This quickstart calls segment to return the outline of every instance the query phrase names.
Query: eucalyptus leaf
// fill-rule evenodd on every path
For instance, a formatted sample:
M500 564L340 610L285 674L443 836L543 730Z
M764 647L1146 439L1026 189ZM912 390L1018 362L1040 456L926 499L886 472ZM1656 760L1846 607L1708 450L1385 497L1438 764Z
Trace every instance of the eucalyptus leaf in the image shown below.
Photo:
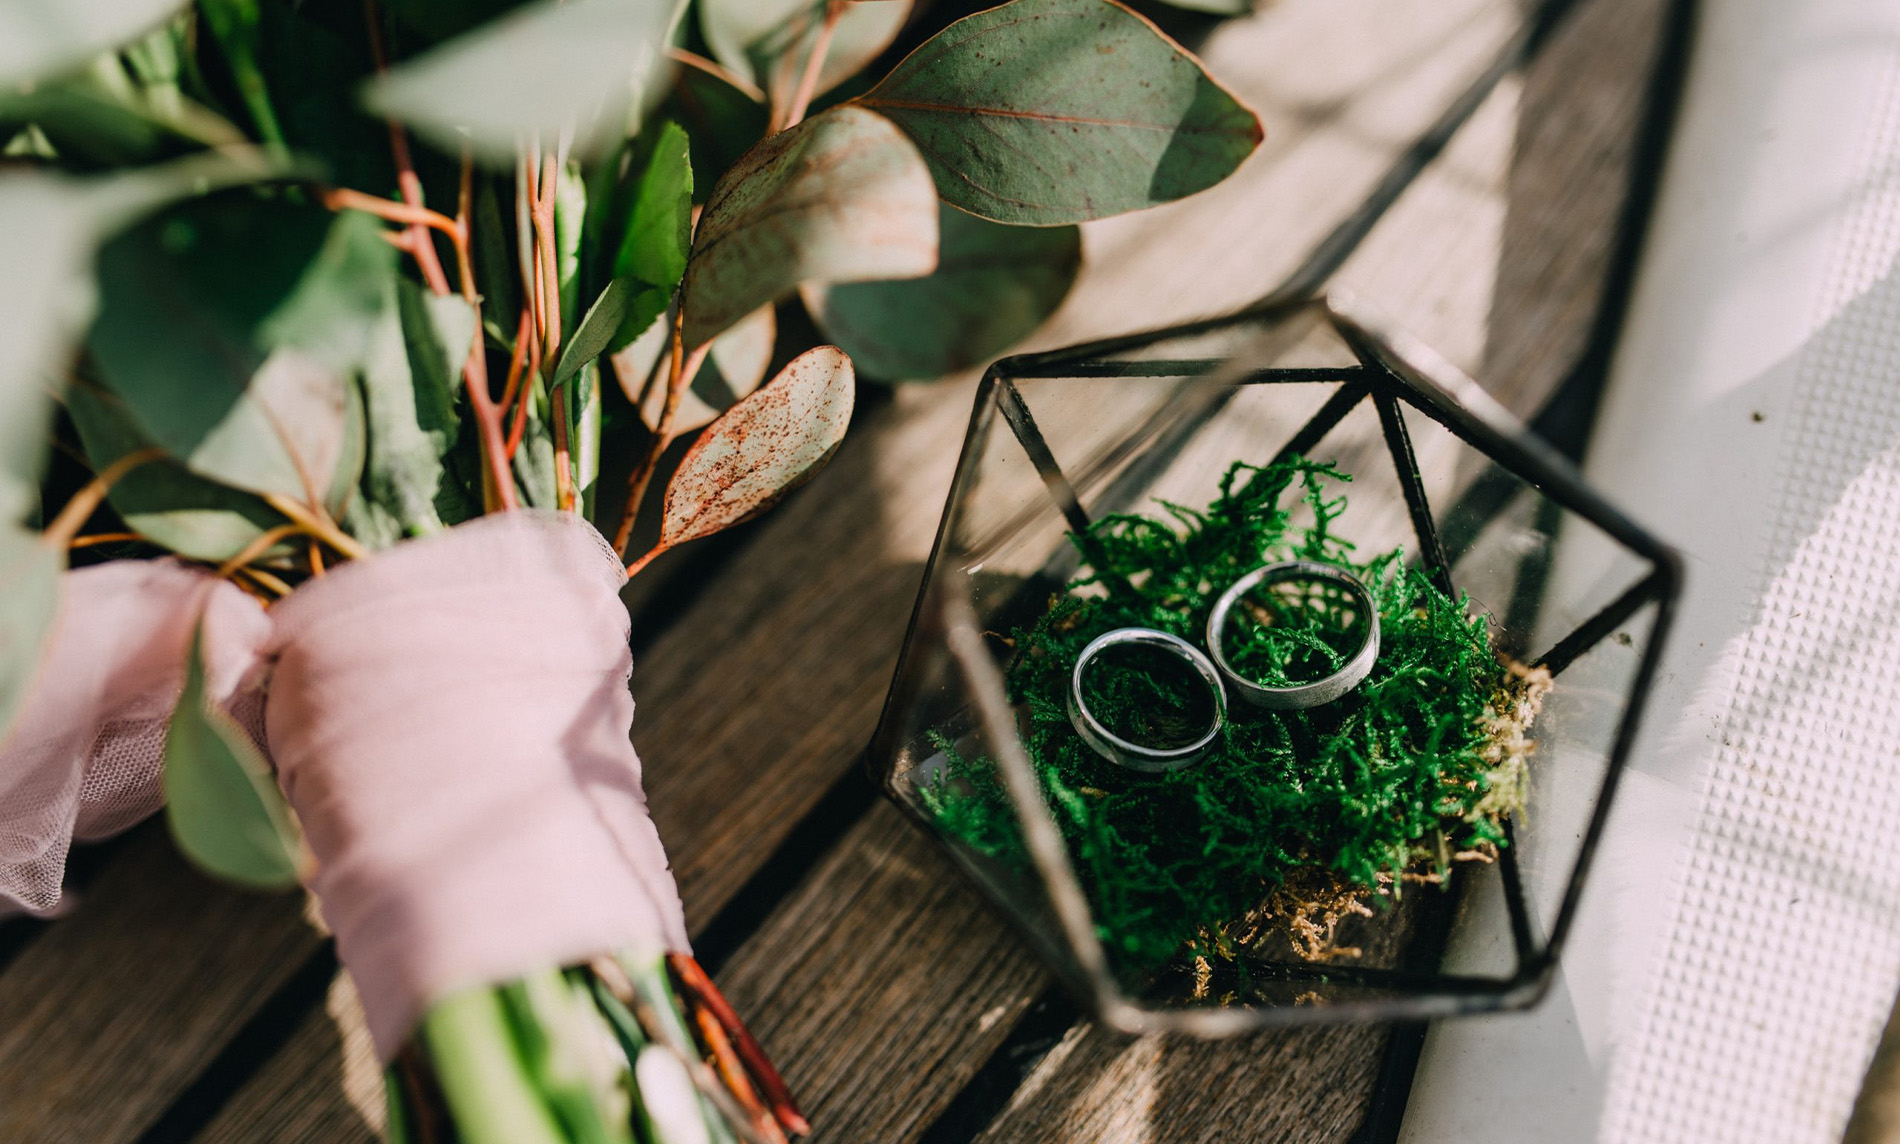
M989 362L1041 325L1064 300L1082 263L1081 235L1076 227L1023 228L997 224L946 206L939 219L939 268L929 276L911 280L803 287L801 297L824 335L849 353L861 374L889 381L930 378Z
M65 163L79 162L118 166L153 162L196 146L235 147L245 144L244 136L224 119L192 102L180 99L167 109L141 101L137 91L109 87L85 73L64 79L0 92L0 135L10 134L30 124L42 132Z
M856 107L844 105L770 137L750 151L717 185L701 216L683 285L684 334L689 347L703 344L753 310L786 295L802 283L918 277L933 271L937 257L937 199L929 172L915 148L889 121Z
M790 98L820 33L828 0L700 0L699 11L700 29L715 58L739 77L771 93L779 102ZM843 4L813 94L824 93L869 65L894 41L912 9L909 0L873 0Z
M171 198L208 186L261 175L263 168L215 157L187 160L109 177L77 180L33 172L0 172L0 251L6 252L7 272L0 275L0 524L17 522L38 498L38 483L48 441L49 393L57 391L74 335L92 320L97 296L89 265L100 237Z
M553 378L554 383L558 384L577 374L583 366L602 355L630 315L635 301L642 295L651 293L651 289L628 278L617 278L610 282L594 302L563 348Z
M713 340L710 351L681 398L673 424L674 433L685 433L705 426L760 386L766 378L775 350L777 326L774 306L766 305L740 320ZM666 395L663 377L648 383L667 348L669 323L656 323L647 333L612 360L622 387L649 429L657 431Z
M315 158L323 167L326 182L387 194L395 189L396 177L386 121L364 113L355 94L376 69L361 4L288 3L283 0L258 0L258 19L253 50L266 90L261 94L284 142L299 155Z
M0 528L13 526L37 503L39 478L46 452L51 389L72 331L83 326L93 306L92 286L83 272L92 249L94 221L70 182L34 173L0 175L0 249L6 250L7 273L0 275Z
M549 147L565 133L581 140L618 127L659 62L671 28L674 5L666 0L542 0L511 12L395 68L367 86L366 97L370 109L402 120L452 154L468 145L497 164L512 162L519 141L539 134Z
M1162 2L1176 8L1221 16L1236 16L1251 13L1255 8L1256 0L1162 0Z
M208 703L200 637L194 639L185 682L166 737L161 780L172 835L188 858L214 876L256 888L285 888L297 883L303 850L300 832L262 754L239 725Z
M4 738L34 682L57 608L59 580L65 562L63 552L41 542L36 533L9 523L0 523L0 744Z
M792 360L771 383L740 401L707 428L684 456L666 491L659 543L665 549L712 534L761 514L818 472L841 444L853 409L855 387L851 360L835 346L819 346Z
M197 8L202 17L202 23L221 50L231 77L259 135L269 144L281 150L287 145L260 63L262 13L260 0L197 0Z
M1101 218L1182 198L1218 183L1254 151L1264 135L1259 119L1206 73L1198 61L1136 13L1111 0L1017 0L955 22L909 55L859 102L893 119L919 145L945 201L987 219L1022 225L1055 225Z
M659 113L682 124L688 135L693 169L695 202L708 196L718 179L767 134L770 113L763 103L764 94L713 62L689 55L680 57L666 98Z
M232 558L268 530L285 523L285 519L255 494L234 489L200 477L168 458L143 463L127 471L108 491L108 500L127 526L157 544L187 558L219 563ZM151 447L151 441L140 432L120 398L87 384L75 384L67 390L67 406L90 464L101 470L129 453Z
M105 246L98 261L102 305L88 342L106 385L122 398L144 434L198 475L245 490L308 499L307 487L323 495L348 468L350 417L349 379L360 366L394 268L395 251L380 239L381 223L365 215L325 213L247 194L197 200L139 226Z
M476 181L473 239L477 281L481 291L484 325L498 344L512 350L522 304L520 300L520 276L515 248L502 219L500 203L494 179L478 174Z
M668 121L661 125L645 155L645 162L634 187L612 268L614 278L630 277L670 293L683 277L691 242L693 177L688 136L678 124ZM641 332L635 329L626 335L628 339Z
M532 509L558 510L555 455L550 420L550 404L547 393L537 383L520 398L530 403L522 439L511 466L524 503Z
M406 278L391 283L388 306L372 337L368 359L362 376L369 430L363 485L366 498L393 518L407 535L426 535L475 516L481 506L469 503L445 469L444 459L456 441L459 421L456 405L461 367L474 337L475 312L462 298L429 296Z
M448 40L474 29L512 9L520 6L520 0L386 0L385 7L401 24L420 34L429 42Z
M184 5L183 0L57 0L0 0L0 86L12 87L31 80L66 71L99 54L129 42L159 24Z

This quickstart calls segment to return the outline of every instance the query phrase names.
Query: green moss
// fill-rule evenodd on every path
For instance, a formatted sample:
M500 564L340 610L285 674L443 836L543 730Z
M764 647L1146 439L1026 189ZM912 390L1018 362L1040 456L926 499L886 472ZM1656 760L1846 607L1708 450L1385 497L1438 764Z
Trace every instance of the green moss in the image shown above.
M1254 923L1316 881L1386 901L1408 869L1443 873L1452 853L1502 845L1501 819L1522 805L1522 724L1499 714L1524 710L1519 681L1491 649L1485 618L1440 592L1395 549L1362 562L1331 530L1347 502L1327 489L1350 478L1330 466L1296 458L1267 466L1233 465L1206 511L1164 504L1166 518L1113 515L1073 538L1088 566L1029 629L1017 631L1007 677L1031 759L1109 948L1126 964L1148 969L1184 956L1214 956L1228 948L1222 927ZM1096 635L1130 624L1169 631L1199 645L1213 601L1225 587L1264 562L1299 557L1348 568L1371 589L1381 618L1381 652L1370 677L1345 700L1305 711L1273 714L1233 703L1225 732L1208 757L1164 776L1138 775L1104 760L1078 738L1066 717L1066 687L1078 653ZM1357 645L1357 621L1338 593L1303 598L1263 597L1251 623L1235 625L1227 650L1237 669L1265 682L1286 684L1324 675ZM940 828L984 853L1015 865L1026 861L1018 829L993 764L942 745L950 761L924 795ZM1190 695L1177 680L1126 670L1090 689L1091 708L1127 727L1189 720ZM1308 507L1312 523L1295 527L1294 509ZM1515 736L1510 751L1497 742L1500 733Z

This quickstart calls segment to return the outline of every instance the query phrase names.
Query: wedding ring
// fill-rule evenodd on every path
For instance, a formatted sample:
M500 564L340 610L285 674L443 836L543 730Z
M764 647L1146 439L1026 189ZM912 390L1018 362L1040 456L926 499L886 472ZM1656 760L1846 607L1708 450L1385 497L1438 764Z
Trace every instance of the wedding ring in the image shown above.
M1071 675L1067 707L1070 720L1079 736L1098 754L1129 769L1151 773L1170 771L1191 764L1204 756L1213 745L1226 721L1226 698L1220 674L1204 654L1188 642L1164 631L1128 626L1108 632L1088 643L1078 658ZM1146 647L1184 661L1207 690L1211 708L1210 724L1189 743L1169 746L1139 744L1112 732L1090 707L1083 689L1084 672L1105 653L1119 647Z
M1261 566L1239 579L1219 597L1207 622L1206 641L1214 663L1242 701L1257 707L1274 710L1296 710L1330 703L1344 696L1368 676L1377 658L1379 647L1379 616L1369 589L1353 575L1333 566L1313 561L1293 560ZM1240 674L1227 659L1223 638L1235 607L1250 593L1260 587L1294 580L1323 581L1344 588L1351 596L1363 619L1364 638L1357 650L1335 672L1314 681L1285 687L1265 686Z

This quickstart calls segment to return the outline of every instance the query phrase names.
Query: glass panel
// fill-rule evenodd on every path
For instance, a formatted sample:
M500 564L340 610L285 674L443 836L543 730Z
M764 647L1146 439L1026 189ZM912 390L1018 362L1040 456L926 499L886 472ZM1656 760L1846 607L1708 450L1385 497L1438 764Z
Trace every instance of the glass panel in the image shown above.
M1113 513L1206 509L1232 463L1266 464L1295 442L1308 459L1334 464L1351 482L1327 487L1329 528L1361 563L1397 549L1415 567L1423 554L1409 488L1421 491L1453 583L1489 621L1494 646L1518 663L1534 660L1650 575L1653 567L1596 525L1545 497L1550 474L1529 460L1527 472L1500 465L1462 434L1500 425L1486 409L1473 421L1450 392L1402 382L1359 361L1310 307L1265 322L1241 320L1068 359L1032 358L985 390L953 496L945 543L933 562L872 759L899 803L948 847L955 860L1029 935L1060 974L1125 1025L1129 1013L1174 1014L1201 1031L1344 1017L1437 1015L1516 1002L1562 909L1651 634L1653 609L1613 629L1566 666L1529 731L1526 802L1502 853L1463 836L1455 823L1406 852L1397 894L1345 894L1325 855L1295 860L1290 881L1235 882L1213 858L1292 837L1270 817L1310 806L1299 783L1365 781L1370 792L1397 759L1314 754L1338 772L1291 768L1284 778L1169 783L1120 769L1095 754L1068 725L1064 671L1021 674L1025 646L1066 647L1030 630L1061 597L1081 561L1070 527ZM1291 727L1262 759L1298 760L1300 750L1333 751L1366 695L1293 718L1232 706L1228 721L1235 737ZM1379 395L1439 404L1458 432L1402 401L1389 405L1411 447L1395 453ZM1199 919L1171 929L1167 903L1220 902L1220 921ZM1283 499L1295 539L1317 516L1296 490ZM1163 613L1154 622L1200 646L1192 615Z

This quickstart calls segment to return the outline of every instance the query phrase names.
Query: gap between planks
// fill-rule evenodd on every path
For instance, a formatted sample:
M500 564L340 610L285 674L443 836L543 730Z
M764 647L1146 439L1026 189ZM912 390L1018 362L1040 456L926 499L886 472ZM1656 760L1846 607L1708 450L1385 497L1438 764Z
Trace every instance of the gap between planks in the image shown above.
M851 760L868 735L915 587L970 396L967 383L905 391L857 433L826 477L759 531L671 633L655 643L635 681L643 705L634 736L647 757L656 816L673 849L695 926L703 926ZM1225 68L1218 38L1208 55L1225 75L1311 41L1285 74L1237 83L1270 119L1268 152L1230 185L1175 207L1090 228L1088 252L1096 265L1041 345L1193 316L1257 294L1351 204L1413 133L1489 59L1512 25L1501 2L1422 6L1287 0L1246 28ZM152 1122L253 1008L317 949L294 904L247 898L240 907L178 868L160 832L146 848L129 847L97 881L87 915L47 930L1 977L0 1116L24 1108L11 1139L127 1141ZM200 1138L334 1141L366 1137L361 1119L340 1096L338 1035L328 1015L315 1012ZM1033 998L1042 975L966 893L936 906L943 927L1008 970L1009 997ZM989 1005L937 1063L952 1079L972 1072L1011 1025L1011 1008ZM829 1105L836 1071L879 1074L881 1044L865 1040L819 1070L789 1060L815 1106ZM850 906L854 867L809 879L808 892ZM957 1027L922 995L888 1028ZM913 1127L950 1096L946 1085L919 1088L911 1076ZM781 1039L794 1030L778 990L754 1017ZM855 828L836 855L862 857L865 834L893 815L882 808ZM725 975L738 982L772 951L756 940ZM949 872L908 834L900 841L931 880ZM171 971L154 976L147 962L163 954ZM71 994L62 1011L34 1000ZM38 1091L48 1099L23 1104L17 1093ZM183 931L174 948L159 939Z

